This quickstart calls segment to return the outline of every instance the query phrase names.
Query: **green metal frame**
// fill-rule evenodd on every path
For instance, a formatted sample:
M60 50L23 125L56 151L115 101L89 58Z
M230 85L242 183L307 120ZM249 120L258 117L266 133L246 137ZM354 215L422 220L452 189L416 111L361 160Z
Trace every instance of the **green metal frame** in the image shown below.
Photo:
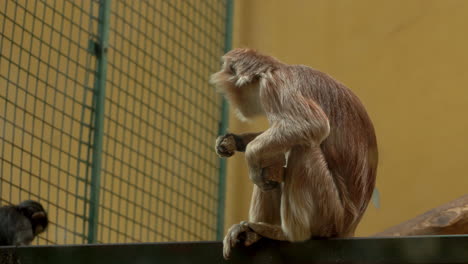
M218 199L217 236L218 241L222 239L224 235L224 226L225 204L226 180L226 174L227 168L226 159L220 158L219 178ZM232 39L233 17L234 6L233 5L233 0L227 0L226 11L225 36L225 47L224 51L227 52L232 49ZM229 118L229 110L228 105L226 99L223 98L221 108L221 120L218 134L221 135L225 134L227 130Z
M107 76L107 59L109 32L110 0L102 0L99 9L99 39L95 46L95 50L97 58L97 71L96 75L93 100L95 112L94 118L93 149L91 175L91 187L89 211L88 243L96 243L97 239L98 218L99 206L100 183L101 179L100 175L101 171L102 154L103 150L104 122L104 107Z

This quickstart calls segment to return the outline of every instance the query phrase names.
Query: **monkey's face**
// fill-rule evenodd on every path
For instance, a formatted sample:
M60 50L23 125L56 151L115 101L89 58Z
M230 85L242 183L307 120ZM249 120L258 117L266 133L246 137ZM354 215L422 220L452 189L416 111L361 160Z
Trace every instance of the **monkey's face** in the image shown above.
M34 233L34 235L37 235L45 231L45 227L41 225L37 225L35 228Z
M228 85L237 87L241 87L258 81L262 75L272 69L271 65L272 61L270 61L271 58L261 55L255 51L250 49L234 49L225 54L222 58L223 64L221 70L211 76L210 82L215 84Z
M20 208L24 215L30 219L33 230L34 235L37 235L43 232L44 232L48 225L48 219L47 214L42 205L39 203L35 201L28 200L21 203L17 206Z
M259 80L249 81L247 82L242 80L236 73L236 69L233 63L225 61L221 70L211 76L211 83L215 85L226 97L230 104L235 108L237 116L242 120L246 120L253 117L264 113L259 96Z
M265 68L252 58L251 54L245 51L240 51L234 50L223 56L223 64L221 70L211 76L210 83L214 84L226 97L230 103L236 110L238 116L242 121L264 113L259 96L259 88L261 76L261 70Z
M34 235L37 235L45 231L48 225L48 218L46 213L44 212L46 211L38 211L40 212L35 212L32 216L31 225L32 223Z

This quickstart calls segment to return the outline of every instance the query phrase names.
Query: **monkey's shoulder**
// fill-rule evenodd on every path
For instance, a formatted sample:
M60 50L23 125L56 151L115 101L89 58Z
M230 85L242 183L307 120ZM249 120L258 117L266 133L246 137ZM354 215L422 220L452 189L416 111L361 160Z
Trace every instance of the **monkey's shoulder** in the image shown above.
M317 75L321 76L322 75L326 76L328 74L320 70L307 65L299 64L292 64L290 65L285 65L285 69L296 72L301 73Z
M11 226L15 226L21 228L25 227L23 226L30 227L31 225L30 220L15 206L5 206L0 208L0 226L8 225Z
M22 213L20 212L16 206L12 206L8 205L9 206L4 206L0 207L0 223L3 221L7 221L10 219L14 219L22 216L24 217Z
M286 75L292 77L296 80L307 83L319 84L325 86L332 88L339 88L337 89L347 88L345 84L339 81L333 76L330 74L310 66L299 64L295 64L291 65L286 65L279 70L286 73Z

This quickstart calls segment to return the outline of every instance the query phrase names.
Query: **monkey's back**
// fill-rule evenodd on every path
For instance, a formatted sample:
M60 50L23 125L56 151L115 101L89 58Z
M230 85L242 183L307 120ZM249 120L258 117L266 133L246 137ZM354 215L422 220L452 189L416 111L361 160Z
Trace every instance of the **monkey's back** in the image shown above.
M19 212L15 206L4 206L0 208L0 246L13 245L17 245L19 242L33 239L32 227L30 222L24 215Z
M365 108L360 100L350 89L327 74L306 66L294 65L294 70L299 80L303 80L298 87L303 96L313 99L322 109L329 118L330 128L330 135L322 142L321 147L329 168L333 175L349 217L350 221L358 222L366 208L374 190L378 158L377 142L373 124Z

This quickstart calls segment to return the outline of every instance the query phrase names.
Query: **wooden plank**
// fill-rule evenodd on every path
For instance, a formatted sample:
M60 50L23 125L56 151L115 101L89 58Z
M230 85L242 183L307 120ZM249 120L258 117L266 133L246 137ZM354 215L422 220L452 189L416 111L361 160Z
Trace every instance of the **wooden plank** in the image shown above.
M438 207L407 221L387 229L374 235L382 237L389 236L403 236L426 235L441 235L464 234L468 234L468 195L464 195L464 196Z

